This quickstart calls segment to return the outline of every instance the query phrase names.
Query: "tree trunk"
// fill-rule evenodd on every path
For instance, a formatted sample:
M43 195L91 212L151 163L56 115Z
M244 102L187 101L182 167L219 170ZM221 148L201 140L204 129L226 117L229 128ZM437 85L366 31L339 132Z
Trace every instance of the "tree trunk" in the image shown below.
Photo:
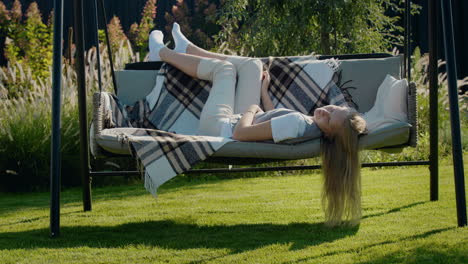
M321 33L321 49L323 54L329 54L331 53L330 46L330 35L329 33L322 30Z

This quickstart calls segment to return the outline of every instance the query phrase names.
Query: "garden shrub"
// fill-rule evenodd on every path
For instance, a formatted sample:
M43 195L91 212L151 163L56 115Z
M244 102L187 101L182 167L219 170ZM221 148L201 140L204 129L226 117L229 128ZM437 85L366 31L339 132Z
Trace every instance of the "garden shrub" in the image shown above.
M6 9L4 3L0 1L0 30L6 39L4 53L6 58L10 64L18 63L22 65L29 65L25 68L31 69L31 77L35 80L44 79L48 77L49 73L49 68L52 62L52 29L51 22L47 25L42 22L42 16L39 10L36 2L32 2L29 6L23 19L23 14L21 10L21 4L19 0L15 0L10 11ZM3 82L7 89L11 89L10 96L18 96L16 86L26 84Z
M30 63L21 63L17 61L0 69L0 190L7 191L27 191L47 188L49 186L50 168L51 107L51 76L49 75L45 78L33 78L33 70ZM79 119L78 110L77 81L74 65L70 60L63 60L62 83L61 151L62 159L62 186L75 186L81 184L80 171ZM96 49L92 48L85 53L85 72L87 79L88 120L90 121L92 114L91 108L92 94L98 90L97 63ZM136 61L135 55L131 49L131 44L127 41L113 50L115 59L113 65L120 70L126 63ZM101 43L101 62L103 90L111 92L113 88L109 61L107 53L107 47ZM115 166L109 165L114 159L103 161L90 160L96 170L116 170ZM135 163L133 159L128 161L120 162L120 169L127 170L134 167ZM94 183L116 182L105 178L95 179ZM24 59L19 56L20 61ZM121 178L117 182L122 182Z
M216 12L221 8L221 4L225 1L219 1L197 0L193 2L193 8L190 8L186 0L177 0L175 4L172 7L170 12L166 12L164 16L167 23L165 28L166 32L166 35L172 38L171 31L173 22L179 23L182 31L186 37L192 41L196 45L208 50L215 48L214 35L218 33L221 27L216 22Z
M142 17L139 24L133 23L130 28L128 33L128 37L132 45L133 49L138 55L139 61L143 61L148 50L148 44L149 34L154 27L155 27L154 20L156 16L157 7L156 4L156 0L148 0L143 9L142 13Z
M18 62L15 66L9 65L0 71L3 75L5 70L12 72L26 72L27 74L19 75L21 79L17 83L25 83L30 82L29 88L23 92L21 97L8 99L3 98L0 107L0 171L0 188L7 191L27 191L48 185L50 160L51 114L51 83L50 78L37 82L32 79L31 69L26 69ZM63 177L65 185L72 184L74 179L79 179L77 170L70 170L67 165L75 163L79 149L77 133L77 109L76 104L71 104L72 98L64 96L62 120L62 141L61 152L66 155L72 154L71 161L64 157L62 170L67 177ZM74 89L65 86L65 95L70 95L68 89Z
M108 25L107 25L111 50L117 50L120 45L122 45L122 41L126 45L128 39L123 30L122 27L120 20L117 16L113 16ZM105 44L105 34L103 30L99 30L101 42Z

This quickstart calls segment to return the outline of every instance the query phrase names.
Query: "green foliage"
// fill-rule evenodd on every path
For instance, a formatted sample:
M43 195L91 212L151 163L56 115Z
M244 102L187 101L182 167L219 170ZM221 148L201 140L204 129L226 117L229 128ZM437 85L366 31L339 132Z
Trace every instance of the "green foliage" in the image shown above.
M0 190L11 191L26 191L47 188L50 175L51 104L51 77L35 80L32 76L33 71L29 63L10 63L0 71ZM64 60L62 82L62 92L63 96L61 125L62 182L64 186L75 186L80 183L79 142L79 121L77 95L77 83L75 65L70 64L68 60ZM91 97L93 92L97 91L97 62L96 49L92 48L85 55L85 73L87 77L87 102L92 102ZM114 62L117 69L121 69L130 59L135 60L129 44L121 46L114 50L116 59ZM109 62L106 49L102 48L101 52L104 92L113 90ZM108 165L93 161L94 168L109 170L113 168ZM121 169L133 168L133 161L121 162ZM25 84L23 85L15 85L16 90L4 88L6 84ZM88 119L91 115L91 106L88 104ZM102 182L103 178L97 180ZM13 90L16 94L12 95Z
M220 47L220 51L228 50L245 56L281 56L309 54L313 52L324 54L366 53L387 51L397 44L401 44L401 37L397 37L402 30L397 24L399 16L390 17L385 14L386 10L401 11L395 0L360 0L356 1L338 0L303 0L299 1L255 0L244 0L240 1L228 0L217 15L217 22L222 28L215 38Z
M26 19L22 21L21 5L19 1L15 1L11 10L7 10L4 4L0 0L0 32L6 34L7 40L5 51L9 63L0 69L0 180L0 190L15 191L26 191L44 188L48 187L50 164L51 113L51 79L49 68L51 64L52 20L50 16L48 26L42 23L42 18L36 3L32 3L26 13ZM77 83L74 60L63 60L62 92L63 96L62 111L62 180L64 187L80 184L79 143L78 131L79 127L77 93ZM138 60L121 28L119 19L114 16L109 25L109 36L113 49L114 65L116 69L121 69L126 63ZM87 77L88 102L92 102L91 95L98 89L96 48L91 48L85 55L85 73ZM106 46L101 42L101 63L103 86L104 91L113 91L110 67ZM94 168L109 170L115 169L111 159L106 162L93 161ZM134 168L134 160L119 162L121 169ZM91 117L91 107L88 105L88 117ZM107 179L97 179L102 182Z
M49 74L49 68L52 62L52 29L50 25L47 25L42 22L42 17L36 2L32 2L28 8L24 20L21 10L21 3L17 0L13 4L11 11L6 10L5 5L0 1L0 31L5 35L6 39L4 53L10 64L17 63L23 65L28 64L32 71L32 77L35 81L46 78ZM13 82L6 84L7 88L14 90L9 95L16 95L15 86L25 85Z
M136 23L132 24L128 33L128 38L129 38L134 50L138 53L141 61L143 60L148 50L148 42L149 34L154 27L155 27L154 20L156 16L156 12L157 8L156 4L156 0L148 0L144 7L142 12L142 16L141 20L139 24Z
M191 40L194 44L205 49L209 50L215 47L213 36L219 32L220 28L217 24L216 19L216 13L222 4L218 3L224 1L219 1L197 0L193 2L194 8L189 8L187 1L179 0L172 7L171 12L166 12L165 17L167 24L165 28L167 36L171 36L172 24L175 22L179 23L182 31L187 38Z
M108 30L109 38L111 45L111 49L114 50L118 50L119 46L127 44L127 37L124 32L121 25L120 20L117 16L113 16L108 25L107 24ZM101 35L104 37L103 35L104 31L100 31Z
M1 98L0 111L0 169L1 189L9 191L26 191L33 190L41 186L47 186L49 177L50 159L51 115L50 77L45 83L31 81L29 89L23 92L21 97L10 99ZM69 185L72 179L79 179L78 174L75 153L79 152L79 144L77 134L77 105L71 103L75 98L64 97L62 120L62 146L61 151L64 156L63 163L63 172L69 175L64 178L64 184ZM31 73L31 69L24 69L18 63L14 69L10 65L5 69L12 72L27 72ZM31 80L31 75L22 75L20 82L25 83ZM72 171L70 166L75 166Z

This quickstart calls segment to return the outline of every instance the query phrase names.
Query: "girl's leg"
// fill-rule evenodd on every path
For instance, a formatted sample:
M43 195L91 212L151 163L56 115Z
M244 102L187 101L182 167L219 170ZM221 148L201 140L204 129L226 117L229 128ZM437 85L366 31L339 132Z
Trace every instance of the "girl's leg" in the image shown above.
M210 58L214 58L227 61L231 63L235 66L237 73L237 85L235 95L235 102L234 113L244 113L250 105L255 104L260 105L261 85L261 81L263 69L263 65L260 59L236 56L231 56L210 52L191 44L187 47L187 53Z
M222 54L211 52L203 49L199 47L192 43L191 42L188 46L187 44L186 52L187 54L191 54L203 57L212 58L223 60L225 60L230 56Z
M212 81L212 87L206 102L200 115L199 129L198 134L212 136L220 136L223 123L232 112L234 105L234 99L236 83L236 71L234 65L228 61L201 57L193 55L175 52L165 47L162 42L162 38L152 39L159 44L150 46L150 50L155 56L179 69L185 73L195 78Z
M255 104L259 105L260 103L262 74L263 70L263 64L259 59L253 58L235 56L231 56L210 52L200 48L190 43L187 48L187 53L203 57L219 59L220 60L225 60L231 63L235 66L237 73L237 85L235 95L235 101L234 114L245 113L250 105Z
M223 128L223 123L229 123L229 117L233 114L236 83L236 71L234 65L228 61L215 59L205 58L200 61L197 72L198 78L212 81L212 86L208 97L200 116L200 121L198 134L203 135L216 136L220 136Z
M180 26L178 23L174 22L173 24L172 33L173 38L175 42L175 46L174 51L181 53L185 53L202 57L211 58L222 60L224 60L228 57L226 55L210 52L203 49L195 45L185 37L185 36L181 31Z
M246 58L230 56L225 60L235 65L238 74L238 78L235 96L235 102L234 113L244 113L248 109L250 105L255 104L260 105L261 85L262 78L263 66L262 62L258 59L252 58Z
M198 55L195 53L181 52L176 50L172 50L166 47L163 43L163 35L161 31L156 30L151 32L150 37L149 43L150 53L150 60L161 60L168 63L194 78L198 78L197 73L197 69L201 59L206 58L214 58L216 57L199 56L203 54ZM223 60L223 58L219 58L217 59Z
M161 60L168 63L194 78L200 78L197 76L197 72L200 62L203 58L198 56L187 54L175 52L168 48L164 47L160 49L159 54Z
M199 47L190 42L182 33L178 24L174 22L172 32L175 43L175 51L178 52L202 57L228 61L234 65L236 69L238 78L236 91L235 94L235 100L234 113L244 113L251 104L260 104L261 86L261 79L263 68L262 62L258 59L238 56L231 56L210 52Z

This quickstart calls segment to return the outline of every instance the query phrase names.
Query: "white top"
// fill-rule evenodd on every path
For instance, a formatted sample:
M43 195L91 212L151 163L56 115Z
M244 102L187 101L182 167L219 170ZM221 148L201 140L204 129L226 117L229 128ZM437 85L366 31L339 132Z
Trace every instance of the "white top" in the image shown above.
M299 112L292 110L283 108L279 108L262 113L256 114L254 118L253 124L256 124L270 120L271 124L273 140L276 143L280 142L285 143L295 143L321 137L321 132L317 125L312 120L310 117ZM223 122L221 132L221 137L232 137L233 130L241 117L241 115L235 115Z

